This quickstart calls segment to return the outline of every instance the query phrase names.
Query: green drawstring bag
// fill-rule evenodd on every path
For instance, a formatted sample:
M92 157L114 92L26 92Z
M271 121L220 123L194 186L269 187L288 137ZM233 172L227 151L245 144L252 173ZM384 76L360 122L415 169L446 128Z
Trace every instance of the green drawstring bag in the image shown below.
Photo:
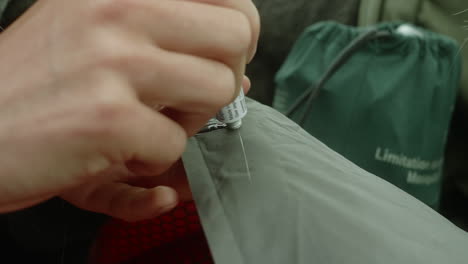
M332 22L325 22L308 27L297 41L275 78L276 86L273 107L285 114L298 123L307 131L333 149L364 169L394 184L437 210L439 203L444 150L451 116L460 79L461 63L456 42L446 37L407 24L393 23L381 24L374 27L356 28Z

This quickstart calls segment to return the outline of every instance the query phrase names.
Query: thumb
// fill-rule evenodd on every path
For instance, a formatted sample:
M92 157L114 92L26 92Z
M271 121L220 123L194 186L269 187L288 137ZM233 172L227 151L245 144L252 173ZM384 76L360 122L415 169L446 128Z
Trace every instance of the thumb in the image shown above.
M174 189L164 186L160 186L153 188L144 188L132 186L124 183L115 182L96 186L85 186L72 190L66 192L62 197L71 203L83 209L104 214L130 222L143 220L153 218L173 209L178 203L178 196Z

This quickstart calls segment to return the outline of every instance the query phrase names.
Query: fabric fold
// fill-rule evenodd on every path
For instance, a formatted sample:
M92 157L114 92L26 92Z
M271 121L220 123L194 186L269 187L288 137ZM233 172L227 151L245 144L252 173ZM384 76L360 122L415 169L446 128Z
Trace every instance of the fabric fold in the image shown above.
M183 160L203 227L216 264L304 264L309 263L322 264L359 264L368 263L377 264L400 263L425 264L434 263L464 263L468 257L466 250L468 243L468 235L426 205L385 181L361 169L324 145L277 111L248 99L249 114L243 120L244 125L239 131L244 140L251 178L247 176L244 165L237 157L240 150L238 132L224 129L198 135L190 139Z

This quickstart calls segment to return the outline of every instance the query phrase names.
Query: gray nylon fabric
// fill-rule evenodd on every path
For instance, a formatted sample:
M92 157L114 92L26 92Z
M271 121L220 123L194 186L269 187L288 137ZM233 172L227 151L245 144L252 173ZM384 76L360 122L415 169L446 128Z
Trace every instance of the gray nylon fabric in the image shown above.
M278 112L252 100L248 100L249 113L243 120L244 126L238 131L223 129L197 135L190 139L183 160L205 233L215 262L219 264L277 263L300 264L310 263L331 264L446 263L465 263L468 259L468 234L455 226L430 208L391 184L361 169L330 149ZM250 168L251 178L247 173L239 140L239 131L243 137Z

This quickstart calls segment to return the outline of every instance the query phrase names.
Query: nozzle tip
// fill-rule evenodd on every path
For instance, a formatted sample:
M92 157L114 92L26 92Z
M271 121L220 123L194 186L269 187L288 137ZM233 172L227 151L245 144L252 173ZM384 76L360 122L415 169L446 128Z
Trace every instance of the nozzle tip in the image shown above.
M242 120L237 120L239 121L236 121L232 123L227 123L228 128L233 130L238 129L242 126Z

